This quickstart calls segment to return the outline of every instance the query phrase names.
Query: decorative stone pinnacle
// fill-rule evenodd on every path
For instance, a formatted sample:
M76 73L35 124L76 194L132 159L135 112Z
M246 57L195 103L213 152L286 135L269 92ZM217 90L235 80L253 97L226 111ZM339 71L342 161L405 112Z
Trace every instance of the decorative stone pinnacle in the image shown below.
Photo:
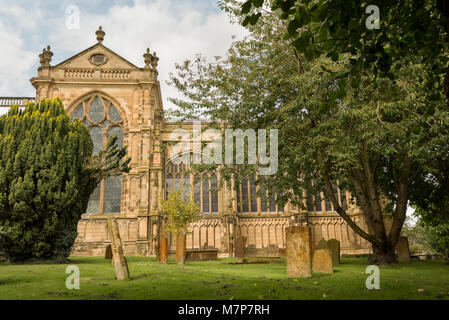
M143 55L145 63L145 69L150 69L150 64L152 60L153 56L151 55L150 50L151 49L147 48L146 53Z
M41 66L46 66L46 67L50 66L51 58L53 55L53 54L50 50L50 46L47 46L47 48L44 48L42 54L39 55Z
M99 28L96 32L96 36L97 36L96 38L98 42L99 43L101 44L103 42L104 38L105 32L103 31L101 26L99 26Z
M153 55L151 60L151 64L154 70L156 70L158 65L158 60L160 59L156 56L156 52L153 52Z

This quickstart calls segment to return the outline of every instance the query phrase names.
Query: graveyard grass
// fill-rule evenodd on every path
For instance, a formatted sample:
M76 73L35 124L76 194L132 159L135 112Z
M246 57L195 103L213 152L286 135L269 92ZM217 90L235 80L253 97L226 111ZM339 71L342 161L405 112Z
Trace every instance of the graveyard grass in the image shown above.
M17 265L5 263L0 263L0 299L208 299L238 300L243 299L394 299L434 299L449 300L449 265L440 260L414 260L396 265L380 267L380 290L366 290L365 285L366 278L370 275L364 273L368 264L366 258L342 258L342 264L334 266L335 271L333 275L314 273L312 278L286 278L286 266L282 263L260 264L230 264L237 260L233 258L220 259L216 261L187 262L184 266L177 265L170 258L168 265L161 265L154 258L138 257L127 257L131 279L121 281L116 280L111 262L101 257L72 257L69 264L77 265L80 270L80 290L70 290L65 287L67 264L25 264Z

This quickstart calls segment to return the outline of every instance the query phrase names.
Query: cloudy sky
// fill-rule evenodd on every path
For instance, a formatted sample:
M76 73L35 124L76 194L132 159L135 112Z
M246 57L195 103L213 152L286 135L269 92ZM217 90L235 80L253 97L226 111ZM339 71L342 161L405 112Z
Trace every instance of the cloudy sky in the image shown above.
M36 75L39 64L39 55L48 44L54 54L51 64L54 65L96 43L95 32L100 24L106 33L103 44L138 66L144 67L143 55L147 47L156 52L160 59L158 68L165 108L171 108L167 98L177 96L176 90L167 86L165 82L170 72L174 71L174 65L201 53L211 58L224 54L232 42L232 36L242 37L246 32L242 27L230 23L226 14L220 11L215 0L69 0L55 0L43 1L27 0L11 1L0 0L0 42L2 46L0 53L0 96L35 96L35 91L28 79ZM77 25L76 13L79 9L79 25Z

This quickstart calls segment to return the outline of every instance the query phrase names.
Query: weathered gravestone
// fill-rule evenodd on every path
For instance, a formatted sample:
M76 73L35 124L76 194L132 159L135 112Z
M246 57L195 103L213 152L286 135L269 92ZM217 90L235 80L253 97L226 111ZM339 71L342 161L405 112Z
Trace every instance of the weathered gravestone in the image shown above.
M334 265L337 264L340 264L340 241L339 241L336 239L331 239L327 241L328 247L331 253L333 266Z
M288 277L312 277L312 272L311 227L309 226L292 226L285 229L286 239L286 268Z
M318 249L314 251L313 256L313 272L326 273L333 273L333 266L331 252L329 249Z
M163 235L161 235L160 240L160 246L159 244L160 250L159 254L160 258L160 263L163 264L167 264L168 252L168 238Z
M410 256L408 239L409 238L401 236L398 241L396 245L396 248L398 255L399 260L405 261L409 261L410 260Z
M129 272L127 262L123 252L117 221L111 217L108 217L108 227L111 240L112 257L112 261L114 268L117 280L124 280L129 279Z
M240 230L237 230L235 236L235 247L234 245L235 251L235 257L237 258L237 262L239 263L243 263L244 261L244 240L241 234Z
M105 252L105 259L112 259L113 256L112 251L111 245L107 245Z
M177 263L182 265L185 264L186 252L186 237L185 233L181 231L177 233L176 248L176 261Z

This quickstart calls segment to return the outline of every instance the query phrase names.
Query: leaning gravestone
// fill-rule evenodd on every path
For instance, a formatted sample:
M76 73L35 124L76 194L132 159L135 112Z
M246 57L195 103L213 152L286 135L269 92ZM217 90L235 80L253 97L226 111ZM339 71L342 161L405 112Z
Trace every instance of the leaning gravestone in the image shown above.
M105 252L105 259L112 259L113 256L112 251L111 245L107 245Z
M330 250L332 258L332 261L333 265L338 264L340 264L340 241L339 241L336 239L331 239L327 241L328 249Z
M114 266L117 281L118 280L124 280L129 279L129 272L127 262L124 256L120 236L117 221L111 217L108 217L108 227L111 239L112 258L112 262Z
M401 236L398 241L396 245L396 248L398 255L399 260L405 261L409 261L410 259L410 254L409 249L408 238L406 237Z
M329 249L319 249L314 251L313 256L313 272L326 273L333 273L333 266L331 252Z
M311 277L312 273L311 230L311 226L292 226L285 229L286 239L286 261L287 277Z

